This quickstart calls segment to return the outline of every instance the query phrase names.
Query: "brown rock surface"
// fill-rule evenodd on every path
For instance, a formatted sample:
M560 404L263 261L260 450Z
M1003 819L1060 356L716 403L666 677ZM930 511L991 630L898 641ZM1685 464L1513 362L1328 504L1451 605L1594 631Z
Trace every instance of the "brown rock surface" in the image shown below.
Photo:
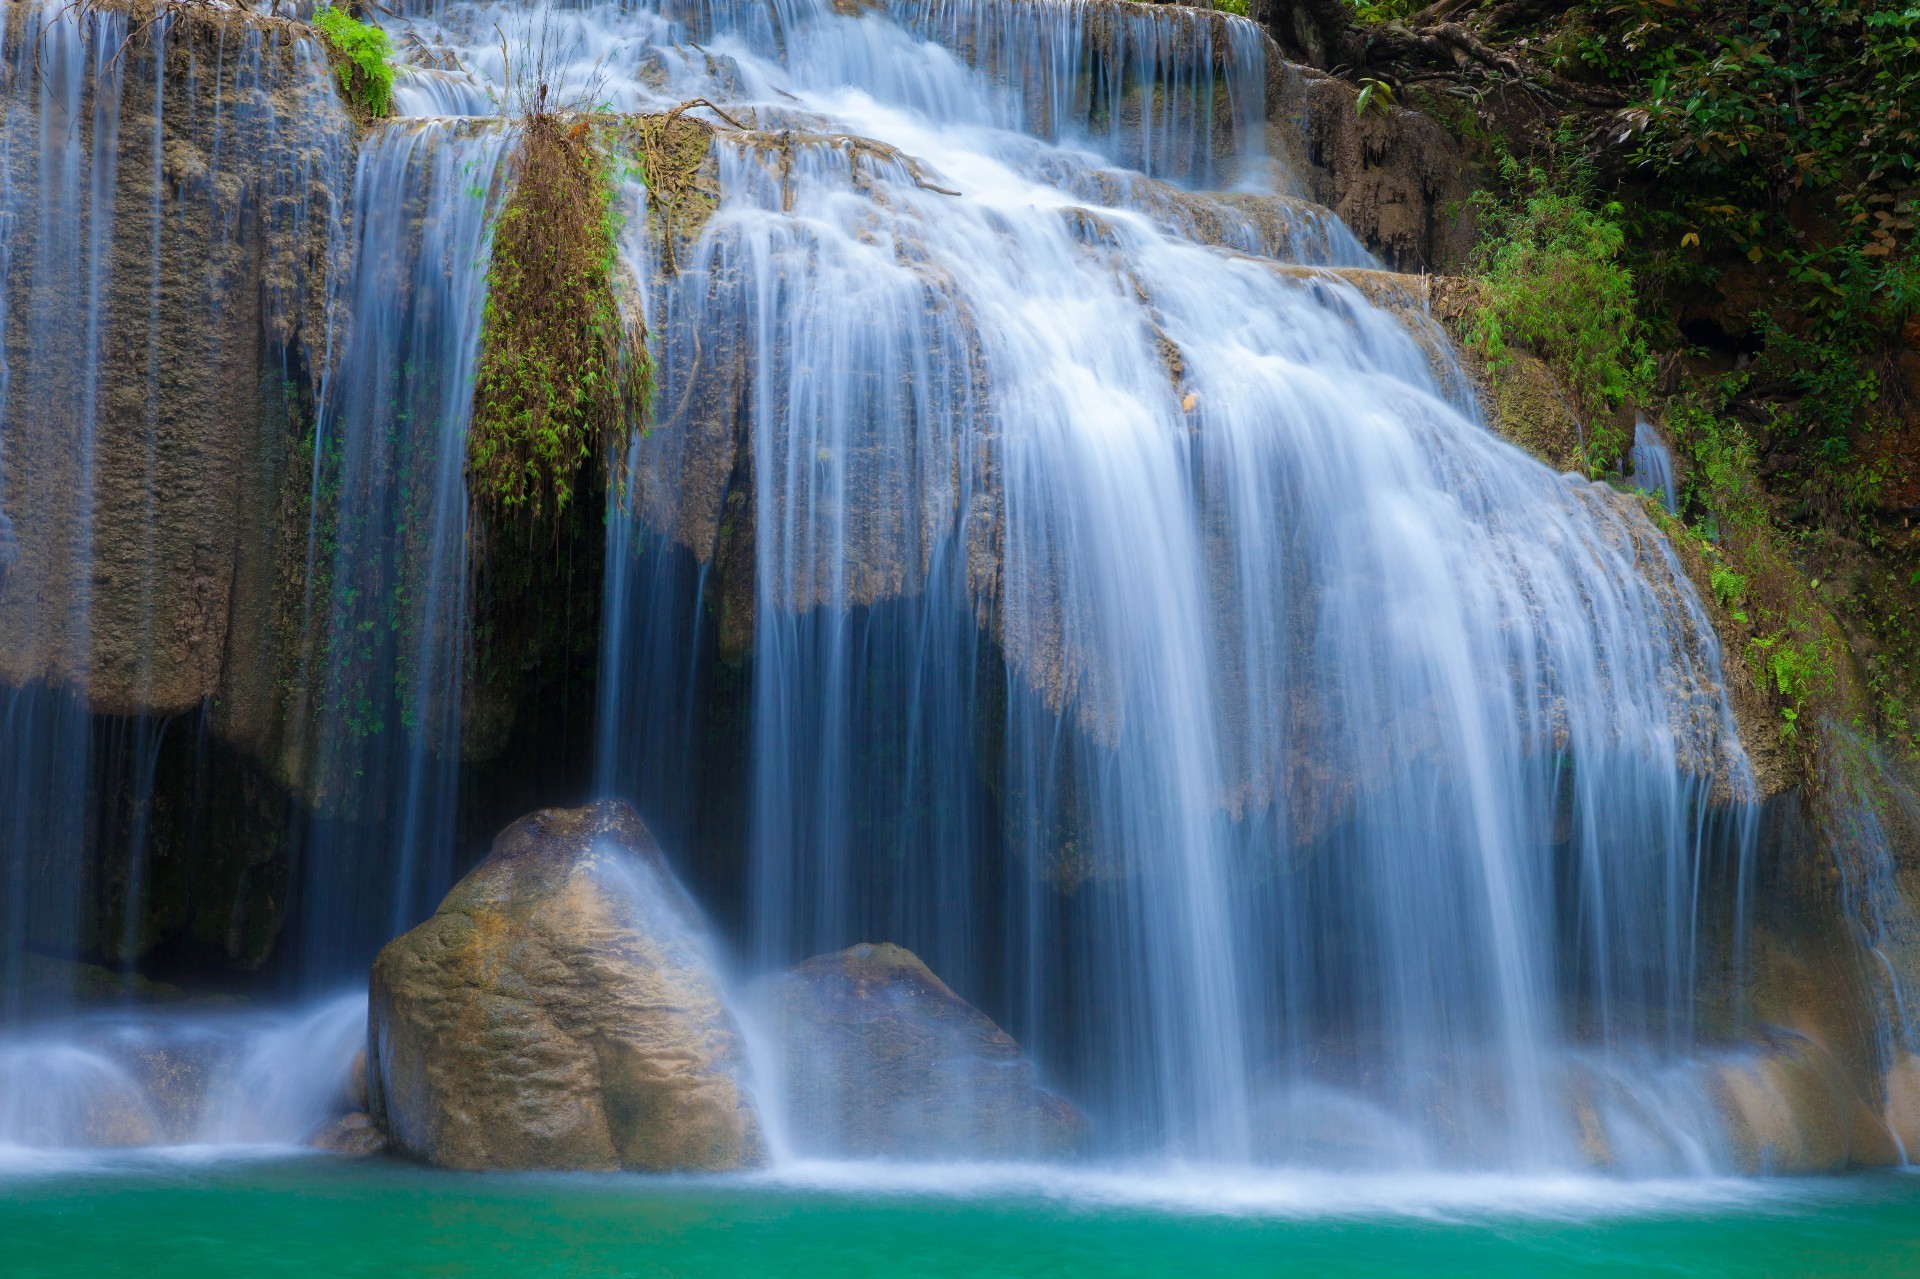
M1889 1129L1849 1084L1842 1064L1812 1041L1788 1032L1776 1032L1765 1051L1749 1059L1721 1067L1716 1081L1719 1104L1740 1164L1746 1172L1794 1175L1836 1171L1853 1167L1876 1167L1898 1162L1897 1148Z
M797 1148L810 1153L938 1158L1059 1155L1074 1150L1085 1140L1086 1120L1072 1104L1034 1085L1031 1066L1012 1037L953 992L912 953L892 944L861 944L837 953L815 957L773 980L768 990L772 1024L783 1059L789 1130Z
M281 654L272 616L280 593L282 506L304 494L304 474L294 462L280 350L324 349L321 277L329 266L329 210L352 163L352 130L308 27L209 6L100 4L65 10L57 23L19 11L4 33L9 63L47 77L79 39L116 50L75 92L118 103L110 134L94 105L65 120L51 104L62 95L27 84L9 90L14 105L38 102L45 119L23 112L10 131L42 142L8 149L9 178L17 191L42 191L43 201L16 201L5 286L12 299L4 353L14 376L0 414L6 450L10 566L0 579L0 682L43 680L75 686L93 711L114 714L183 712L217 697L222 731L260 751L277 713ZM100 237L98 260L84 262L90 235ZM53 167L74 164L63 191ZM71 34L75 22L99 34Z
M654 841L628 804L607 800L581 809L537 811L501 832L490 855L452 890L431 919L384 947L372 969L368 1086L371 1111L398 1152L454 1168L721 1170L750 1166L762 1158L758 1121L744 1090L741 1039L707 968L695 910L674 881Z

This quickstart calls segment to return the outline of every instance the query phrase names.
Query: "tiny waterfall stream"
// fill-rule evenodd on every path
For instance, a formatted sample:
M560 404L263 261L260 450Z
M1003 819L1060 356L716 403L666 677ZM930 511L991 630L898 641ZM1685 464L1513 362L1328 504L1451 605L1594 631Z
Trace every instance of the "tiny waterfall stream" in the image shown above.
M160 315L162 257L269 220L286 260L241 266L199 304L209 321L257 308L263 364L313 387L313 420L292 423L306 504L272 524L305 579L298 618L256 614L301 636L272 693L299 707L284 741L257 734L311 800L286 826L299 851L296 990L310 1000L357 981L374 947L427 915L454 879L470 599L465 443L485 300L489 221L511 183L509 103L535 67L552 102L630 114L679 108L712 125L716 206L676 234L650 222L645 173L623 181L622 263L638 284L656 367L655 421L608 506L595 774L599 791L630 796L670 849L737 847L734 928L745 969L759 973L862 941L897 941L1002 1024L1093 1120L1098 1156L1223 1165L1707 1173L1733 1166L1709 1085L1697 992L1742 952L1756 797L1706 610L1638 499L1548 468L1490 434L1443 337L1330 211L1304 199L1261 30L1224 12L1086 0L507 4L405 3L381 23L435 64L399 68L394 113L353 148L323 55L291 25L238 29L233 46L131 57L126 15L9 5L0 205L0 513L22 549L0 565L0 614L32 647L0 655L0 856L7 993L36 954L77 950L85 875L122 885L108 955L138 955L160 747L238 718L256 694L101 643L90 588L151 551L162 515L118 500L120 474L163 465L168 366L195 353ZM169 1029L59 1008L0 1048L0 1146L81 1144L96 1094L147 1086L128 1073L160 1042L219 1040L207 1114L144 1120L170 1142L296 1141L342 1084L357 1005L350 996L296 1014L178 1013ZM199 75L223 87L203 103L203 169L161 153L161 109ZM128 263L124 183L152 188L148 269ZM246 400L277 431L291 420L251 371L196 392ZM716 707L744 725L735 782L712 782ZM124 635L179 627L180 602L151 592ZM1650 433L1635 460L1673 506L1671 463ZM28 1074L74 1081L50 1111L20 1101ZM719 854L682 870L699 887L727 873ZM140 174L128 174L132 128L153 131ZM111 391L111 447L94 429Z

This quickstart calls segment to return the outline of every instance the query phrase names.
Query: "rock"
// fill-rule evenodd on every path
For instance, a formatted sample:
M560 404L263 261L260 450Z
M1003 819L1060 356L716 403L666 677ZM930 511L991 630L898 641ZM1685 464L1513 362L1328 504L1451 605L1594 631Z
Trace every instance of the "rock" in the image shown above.
M1069 1153L1085 1142L1086 1120L1072 1104L1034 1085L1031 1066L1015 1041L990 1019L957 996L912 953L892 944L863 944L812 959L773 979L766 994L781 1053L790 1133L797 1148L809 1153L919 1157L1028 1157Z
M608 800L579 809L538 811L502 831L490 855L451 891L431 919L384 947L372 967L368 1083L371 1113L397 1152L452 1168L726 1170L761 1162L760 1127L744 1089L741 1039L706 964L697 912L673 879L656 844L629 805Z
M1885 1124L1847 1082L1839 1062L1812 1041L1791 1031L1771 1030L1764 1052L1718 1068L1715 1093L1740 1166L1749 1173L1800 1175L1897 1163L1897 1147Z
M343 1098L347 1112L364 1111L369 1108L367 1082L367 1052L362 1048L355 1055L349 1067L348 1081Z
M346 1156L363 1157L384 1153L388 1145L386 1137L369 1113L363 1111L354 1111L339 1117L328 1124L313 1139L312 1144L319 1149Z
M1448 272L1465 266L1478 236L1467 203L1477 182L1460 143L1429 115L1395 105L1362 113L1356 109L1358 85L1285 60L1269 50L1267 95L1268 152L1288 159L1307 185L1306 195L1338 214L1359 240L1395 270Z

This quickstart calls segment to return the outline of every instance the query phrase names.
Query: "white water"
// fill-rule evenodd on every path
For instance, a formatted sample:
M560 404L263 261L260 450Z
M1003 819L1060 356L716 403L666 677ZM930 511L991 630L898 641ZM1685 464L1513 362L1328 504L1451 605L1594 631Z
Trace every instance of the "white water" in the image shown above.
M297 1009L278 1011L135 1011L76 1016L11 1029L0 1049L0 1170L70 1167L76 1151L249 1149L282 1151L306 1143L329 1119L347 1109L350 1066L366 1041L366 1000L360 993Z
M1744 828L1709 829L1709 792L1748 793L1710 632L1674 561L1630 502L1545 468L1486 434L1406 329L1342 281L1283 268L1364 260L1311 209L1269 204L1290 231L1258 242L1212 230L1238 206L1113 171L1109 155L1188 181L1230 171L1251 187L1272 173L1251 133L1225 165L1202 130L1161 148L1056 105L1035 116L1035 85L990 53L1008 23L1036 29L1066 67L1103 66L1090 6L978 3L849 18L802 4L706 11L701 41L644 11L595 7L550 19L598 53L603 99L656 108L699 92L760 132L719 132L720 210L675 266L642 252L664 418L642 449L637 528L617 532L609 635L613 779L659 812L683 786L699 654L665 538L697 541L712 448L742 422L754 537L748 934L762 966L865 940L901 940L1004 1021L1071 1085L1115 1144L1221 1161L1270 1156L1295 1090L1323 1086L1351 1094L1351 1113L1385 1115L1393 1162L1548 1167L1586 1159L1563 1106L1589 1052L1651 1100L1661 1071L1691 1050L1691 995L1714 841L1737 872ZM1698 1090L1678 1107L1645 1101L1607 1135L1615 1163L1700 1168L1714 1119ZM1230 21L1119 8L1114 21L1225 23L1224 82L1258 86L1260 49ZM448 4L435 21L455 44L496 11ZM482 47L465 46L463 63L498 73Z
M1631 481L1635 487L1655 496L1670 514L1677 514L1679 497L1670 450L1657 431L1644 419L1636 422L1634 442L1630 454L1632 474Z

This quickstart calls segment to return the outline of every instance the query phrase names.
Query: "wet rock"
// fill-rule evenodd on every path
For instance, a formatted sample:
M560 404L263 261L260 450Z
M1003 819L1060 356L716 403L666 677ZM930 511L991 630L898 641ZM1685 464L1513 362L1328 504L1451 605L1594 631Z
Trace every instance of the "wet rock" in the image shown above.
M790 1131L797 1147L810 1153L938 1158L969 1157L1006 1158L1061 1155L1083 1144L1087 1121L1072 1104L1035 1085L1031 1066L1012 1037L955 994L911 952L891 944L863 944L812 959L772 980L765 992L781 1054Z
M1359 88L1350 82L1286 62L1270 49L1267 92L1269 152L1290 159L1309 184L1308 195L1340 216L1359 240L1396 270L1454 271L1464 265L1477 239L1466 202L1476 183L1459 143L1429 115L1397 106L1360 113L1355 106Z
M1888 1128L1902 1144L1907 1160L1911 1161L1920 1156L1920 1054L1901 1054L1889 1073L1885 1084L1887 1096L1886 1115Z
M452 890L431 919L384 947L372 968L368 1087L371 1113L398 1152L453 1168L727 1170L758 1164L762 1156L758 1122L741 1083L743 1060L739 1035L707 967L697 913L673 879L652 837L628 805L609 801L579 809L538 811L501 832L490 855Z
M1719 1068L1715 1094L1740 1167L1753 1174L1800 1175L1897 1163L1898 1153L1891 1132L1848 1082L1841 1064L1814 1042L1790 1031L1772 1030L1761 1052Z
M384 1133L366 1111L355 1111L336 1118L315 1136L312 1143L315 1147L336 1154L357 1157L364 1157L385 1153L388 1144Z

